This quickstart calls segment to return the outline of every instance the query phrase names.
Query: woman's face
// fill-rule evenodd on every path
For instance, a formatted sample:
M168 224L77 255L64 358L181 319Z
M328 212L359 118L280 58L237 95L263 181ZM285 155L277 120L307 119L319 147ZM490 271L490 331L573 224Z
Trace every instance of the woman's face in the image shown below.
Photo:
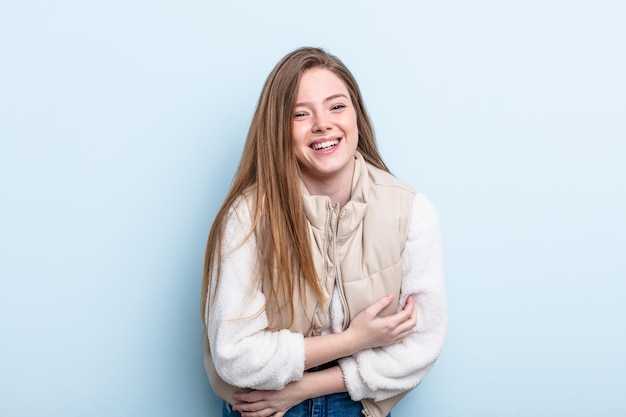
M305 184L312 182L321 182L328 183L341 178L352 178L354 163L354 157L358 142L358 133L356 112L348 90L342 80L329 70L320 68L314 68L304 72L300 79L292 121L292 135L295 152Z

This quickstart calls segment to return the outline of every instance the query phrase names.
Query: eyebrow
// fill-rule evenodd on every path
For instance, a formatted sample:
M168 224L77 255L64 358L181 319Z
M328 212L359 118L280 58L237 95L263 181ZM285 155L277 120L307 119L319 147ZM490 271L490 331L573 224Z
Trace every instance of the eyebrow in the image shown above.
M342 97L348 99L350 98L346 95L342 93L337 93L339 94L334 94L324 99L323 102L327 102L338 98ZM301 106L305 106L310 104L310 102L302 102L294 104L296 107Z

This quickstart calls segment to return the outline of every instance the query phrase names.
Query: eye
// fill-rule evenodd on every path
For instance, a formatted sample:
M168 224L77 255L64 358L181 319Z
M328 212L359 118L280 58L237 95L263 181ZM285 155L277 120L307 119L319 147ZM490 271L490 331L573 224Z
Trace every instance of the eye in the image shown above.
M346 107L346 105L342 104L337 104L333 106L332 105L331 110L340 110Z
M294 113L294 118L302 118L306 116L306 112L302 111L299 111Z

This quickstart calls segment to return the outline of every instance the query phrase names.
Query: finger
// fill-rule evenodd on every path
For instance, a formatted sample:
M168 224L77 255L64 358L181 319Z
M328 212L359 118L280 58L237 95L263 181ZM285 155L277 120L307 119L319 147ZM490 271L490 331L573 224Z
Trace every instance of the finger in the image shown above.
M407 303L407 308L411 307L409 308L410 313L411 313L407 321L411 322L411 327L415 326L417 322L417 306L414 301L413 296L409 297L410 304L410 306L408 301Z
M366 309L367 312L373 316L378 316L382 311L385 308L391 303L393 299L392 295L388 294L377 301L368 307Z
M402 338L406 337L408 334L412 333L415 327L417 322L416 319L416 315L412 315L410 318L399 326L398 327L399 332L403 334Z
M256 402L247 402L238 404L234 406L233 407L234 410L239 412L241 413L248 412L246 413L257 412L263 410L267 407L267 405L265 401L258 401Z
M411 314L406 321L400 324L397 329L401 335L402 340L411 333L412 333L417 323L417 307L413 306L411 310Z
M396 327L410 319L414 305L412 298L409 297L405 306L403 309L392 315L385 317L393 327Z
M240 412L241 416L244 417L269 417L274 415L274 410L269 408L267 408L259 411L247 412Z
M416 323L417 311L417 307L414 301L414 299L412 295L407 298L407 302L404 309L408 314L405 322L412 323L414 326Z
M415 305L413 305L412 316L411 314L411 319L414 323L415 325L417 322L417 306Z
M395 329L395 333L398 335L411 330L415 326L416 322L416 318L417 310L413 300L412 296L408 296L405 307L397 313L391 316L385 318L389 320L388 324Z
M414 305L414 300L413 295L409 295L407 298L406 303L404 307L404 309L411 309Z
M415 305L414 298L411 294L409 297L408 295L404 308L403 306L402 312L406 313L405 319L403 320L409 320L414 313L416 307Z
M267 398L271 396L275 391L266 391L254 390L248 392L233 394L233 398L239 401L248 403L257 402Z

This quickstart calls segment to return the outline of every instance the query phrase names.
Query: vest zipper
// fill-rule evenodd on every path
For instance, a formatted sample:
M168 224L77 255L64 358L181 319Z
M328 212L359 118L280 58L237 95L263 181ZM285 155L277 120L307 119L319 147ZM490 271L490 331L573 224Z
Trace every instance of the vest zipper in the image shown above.
M321 287L324 290L328 276L328 252L330 245L331 223L332 215L331 204L330 199L327 198L326 203L326 213L327 213L325 229L325 238L324 259L323 274L322 278ZM314 321L316 316L316 315L322 303L318 300L315 305L312 317ZM310 332L311 334L314 332Z
M365 403L362 401L361 400L362 408L361 413L366 417L372 417L372 415L370 411L367 407Z
M348 327L350 320L349 310L343 287L343 283L339 276L339 263L337 259L337 244L339 229L343 216L347 209L345 208L338 214L338 218L335 232L334 237L334 245L335 271L335 282L337 286L339 295L343 310L344 314L342 328L343 331Z

